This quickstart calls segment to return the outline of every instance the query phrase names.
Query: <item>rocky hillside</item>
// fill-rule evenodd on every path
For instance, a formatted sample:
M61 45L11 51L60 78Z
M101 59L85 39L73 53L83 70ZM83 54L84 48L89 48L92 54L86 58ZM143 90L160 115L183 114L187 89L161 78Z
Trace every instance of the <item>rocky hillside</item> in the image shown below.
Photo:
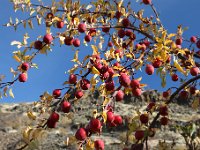
M91 117L93 108L92 109L91 101L97 101L94 97L89 96L83 99L73 108L73 112L67 115L63 114L56 128L54 129L47 129L41 138L35 141L31 142L31 144L24 149L28 150L33 149L46 150L44 149L53 150L71 150L76 150L75 144L71 143L67 146L67 141L69 137L71 137L80 126L83 126L88 123L89 118ZM200 115L200 109L196 110L192 109L186 105L170 104L170 122L168 127L163 128L158 124L156 131L156 136L149 139L148 145L150 150L166 149L182 150L187 149L184 138L180 133L175 131L174 125L182 125L184 126L192 122L193 122L199 125ZM25 142L22 138L22 131L26 126L34 124L29 120L26 114L27 110L33 105L29 103L22 103L20 104L6 104L0 105L0 150L17 150L23 149ZM120 114L124 118L135 115L137 110L143 111L145 108L145 103L151 99L160 99L161 97L157 92L153 91L149 91L148 93L144 93L143 96L138 99L128 97L121 103L116 103L116 109L115 107L116 114ZM103 129L103 134L99 137L98 135L92 136L93 139L102 138L105 142L106 145L105 150L122 150L124 147L124 142L126 139L126 131L124 125L116 129ZM197 137L195 140L200 144L200 141Z

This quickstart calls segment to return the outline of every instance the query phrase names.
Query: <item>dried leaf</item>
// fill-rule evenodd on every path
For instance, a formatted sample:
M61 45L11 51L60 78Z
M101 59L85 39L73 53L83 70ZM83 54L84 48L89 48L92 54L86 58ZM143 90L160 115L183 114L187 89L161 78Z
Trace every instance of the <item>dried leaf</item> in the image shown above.
M28 111L27 114L28 118L32 120L36 120L36 116L32 113L34 112Z
M9 96L13 98L14 98L14 95L11 87L9 90Z

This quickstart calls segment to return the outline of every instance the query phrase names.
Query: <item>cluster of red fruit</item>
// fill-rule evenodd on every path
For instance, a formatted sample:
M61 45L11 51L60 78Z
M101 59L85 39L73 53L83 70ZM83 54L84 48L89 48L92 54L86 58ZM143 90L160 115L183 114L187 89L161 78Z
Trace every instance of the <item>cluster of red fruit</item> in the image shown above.
M20 67L22 69L19 69L23 72L20 74L19 74L18 78L19 82L26 82L28 78L27 73L27 72L29 68L29 64L27 62L23 62L25 63L22 63Z

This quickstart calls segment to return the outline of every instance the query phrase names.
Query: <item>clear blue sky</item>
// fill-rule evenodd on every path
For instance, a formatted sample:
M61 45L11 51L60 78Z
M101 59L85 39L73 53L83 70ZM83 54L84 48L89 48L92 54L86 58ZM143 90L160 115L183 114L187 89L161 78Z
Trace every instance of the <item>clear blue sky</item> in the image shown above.
M52 92L53 88L61 88L64 81L68 79L68 75L63 72L67 71L72 64L70 61L73 57L72 52L70 48L63 45L62 47L56 46L53 48L53 52L49 53L48 56L43 55L39 55L34 61L39 65L39 69L33 69L29 70L29 80L25 83L21 83L17 82L13 87L13 91L15 95L15 100L9 97L2 100L0 102L15 102L36 101L43 92L46 91ZM189 27L189 29L184 33L184 37L188 38L193 35L200 35L199 24L200 4L200 0L189 0L191 1L183 0L153 0L155 6L160 14L161 21L168 30L168 32L175 32L177 25L181 24L185 27ZM35 30L30 30L29 28L25 29L21 27L15 32L13 28L7 28L2 25L9 21L9 17L23 19L26 17L20 13L14 13L12 6L7 0L2 0L0 7L1 12L0 31L0 41L1 45L0 56L0 74L6 74L6 82L13 78L9 72L10 67L16 68L17 62L12 59L12 52L18 49L14 46L10 46L11 41L16 40L21 41L24 34L28 32L31 37L29 41L35 40L38 34L43 35L45 34L45 29L35 26ZM148 83L150 88L161 90L160 85L161 81L160 81L159 77L154 76L149 80L151 78L143 78L142 83ZM137 9L144 8L147 14L152 13L151 9L144 5L134 4ZM166 89L170 86L179 86L179 83L172 83L169 77ZM80 49L82 54L91 52L88 48L82 47ZM82 4L89 1L83 1L81 0ZM48 3L48 0L43 1ZM151 84L150 81L153 81Z

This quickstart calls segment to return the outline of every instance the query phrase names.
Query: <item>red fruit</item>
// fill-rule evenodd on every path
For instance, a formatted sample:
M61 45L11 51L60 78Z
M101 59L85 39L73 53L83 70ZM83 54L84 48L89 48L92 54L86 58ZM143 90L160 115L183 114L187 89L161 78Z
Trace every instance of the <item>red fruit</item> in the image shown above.
M135 132L135 138L138 140L142 140L144 136L144 131L143 130L139 130Z
M137 50L140 49L141 46L138 42L135 46L135 47Z
M121 17L122 13L118 11L117 11L115 15L116 18L119 19Z
M40 40L34 42L34 48L39 50L42 49L43 46L42 41L38 41Z
M69 113L71 106L71 104L67 101L63 101L61 104L61 110L65 113Z
M147 48L145 44L141 44L140 50L145 51Z
M86 35L84 39L85 39L86 42L90 42L92 38L90 35Z
M73 37L65 37L64 43L66 44L64 45L72 45L73 43L73 39L74 41Z
M89 35L91 36L95 36L96 34L96 29L94 28L90 28L89 31Z
M158 68L162 65L162 61L158 59L157 59L152 63L154 64L152 64L154 68Z
M86 24L84 23L80 23L78 26L78 30L81 34L82 33L86 31Z
M151 64L147 64L145 70L148 75L152 75L154 72L154 68Z
M130 84L131 88L136 89L136 88L140 88L140 84L138 80L134 79L132 79Z
M56 89L54 90L52 95L56 98L60 97L61 95L61 90L60 89Z
M116 49L114 52L114 54L118 54L120 58L124 55L123 54L121 50L120 49Z
M84 128L80 128L76 131L75 135L76 139L82 141L86 139L87 137L87 133L85 129Z
M171 56L169 54L168 60L167 58L166 63L170 63L171 59Z
M121 39L122 38L124 37L126 33L125 30L121 29L119 30L118 31L118 35Z
M109 77L110 76L108 72L106 72L102 74L101 73L100 78L103 80L107 80Z
M192 36L190 39L190 40L192 43L196 43L197 39L195 36Z
M108 70L109 75L111 78L114 74L114 70L113 69L109 67Z
M124 96L124 92L122 90L118 90L120 91L117 91L117 93L115 97L116 97L116 101L120 101L123 100Z
M103 65L100 63L98 63L94 65L96 69L100 71L101 72Z
M143 0L143 2L146 6L147 5L151 4L151 0Z
M143 143L139 143L137 144L133 144L131 145L131 149L129 150L143 150L143 146L144 148Z
M170 94L169 91L164 91L162 95L163 95L164 99L165 98L169 97Z
M28 78L26 73L22 73L20 74L19 75L18 80L21 82L26 82L27 81L27 77Z
M159 111L160 115L164 116L168 115L168 109L166 105L161 105L159 109Z
M100 120L96 119L92 119L89 124L89 127L92 132L99 132L101 128L101 124Z
M77 38L73 40L73 44L75 47L79 47L80 45L80 40Z
M155 105L155 102L150 102L147 107L147 109L148 111L152 109L154 106L155 108L156 103Z
M113 44L110 40L108 43L109 48L110 47L114 46L113 45Z
M115 116L114 116L113 112L109 111L107 113L107 122L111 122L114 121Z
M57 28L59 28L59 29L64 27L64 22L62 21L58 21L57 24Z
M200 71L198 67L192 67L190 70L190 74L193 76L197 76L198 75Z
M80 99L83 95L83 91L81 90L77 90L75 93L75 97L78 99Z
M165 125L164 126L168 124L168 118L166 117L161 117L160 121L161 125Z
M189 94L187 91L183 90L184 91L181 91L179 95L181 99L185 100L186 99L188 98Z
M47 44L51 44L51 43L53 40L53 38L51 34L46 34L43 38L43 42L45 42Z
M125 34L126 36L130 36L134 33L130 30L126 30Z
M114 123L117 125L121 125L123 122L123 120L121 116L120 115L116 115L115 117L114 115Z
M195 94L196 90L196 87L192 86L191 88L190 86L190 94L193 94L191 95Z
M135 88L137 89L132 89L132 92L133 96L137 97L141 95L142 93L141 89L139 88Z
M102 28L102 31L106 33L109 32L110 28L110 27L104 25Z
M56 126L56 122L53 121L49 119L47 121L47 127L50 128L55 128Z
M115 89L115 86L114 81L108 81L110 82L106 82L105 87L107 91L111 91Z
M21 68L22 70L27 71L29 68L29 64L25 62L23 64L22 62Z
M108 67L109 66L106 65L102 66L102 67L100 71L102 73L106 73L108 71Z
M77 81L77 76L74 74L70 74L69 79L69 83L71 84L75 84Z
M200 39L199 39L196 44L197 48L200 48Z
M90 81L87 79L82 79L80 83L81 88L84 90L88 90L90 87Z
M127 87L129 86L131 82L130 77L126 74L125 73L121 73L121 75L119 77L119 81L122 86Z
M176 38L176 45L181 45L182 43L182 38L178 38L177 40Z
M113 122L115 121L111 122L107 122L108 127L116 127L117 125Z
M53 121L54 122L58 122L59 118L59 114L55 112L52 112L52 113L49 118L49 120Z
M146 47L149 47L150 46L150 42L148 40L144 40L143 43L144 45L145 43Z
M148 123L149 119L148 114L142 114L141 113L140 118L141 123L146 124Z
M104 141L102 140L96 140L94 143L95 150L104 150Z
M115 62L113 65L117 67L121 66L120 65L120 63L119 62Z
M128 18L124 18L122 21L122 25L125 27L128 27L130 24L130 22Z
M178 81L178 75L177 74L173 74L172 77L173 82L174 81Z

